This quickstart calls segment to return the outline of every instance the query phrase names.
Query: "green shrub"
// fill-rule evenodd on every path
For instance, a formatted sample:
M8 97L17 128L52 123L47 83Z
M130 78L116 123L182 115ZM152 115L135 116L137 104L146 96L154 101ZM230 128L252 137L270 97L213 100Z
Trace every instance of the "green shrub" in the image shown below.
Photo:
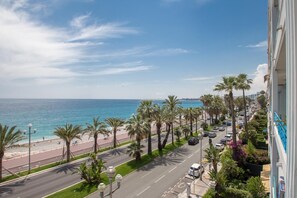
M253 198L252 194L249 191L243 190L232 188L229 187L228 189L227 187L224 193L222 193L222 197L227 197L242 198Z
M208 130L208 124L204 122L201 124L201 126L203 129L204 130Z
M215 196L215 190L211 188L209 189L208 190L208 191L204 194L202 198L214 198Z
M251 177L247 182L246 186L246 190L252 194L253 198L265 198L267 197L265 193L265 188L260 178L261 177Z

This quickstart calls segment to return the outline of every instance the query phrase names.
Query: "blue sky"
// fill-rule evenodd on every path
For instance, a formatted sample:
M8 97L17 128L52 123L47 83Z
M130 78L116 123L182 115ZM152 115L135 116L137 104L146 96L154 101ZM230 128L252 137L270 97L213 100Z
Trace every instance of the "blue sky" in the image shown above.
M182 97L198 97L203 94L213 93L213 87L224 76L246 73L254 80L254 84L250 92L258 91L265 88L262 76L266 74L267 22L267 0L261 0L146 0L2 0L0 4L0 71L0 98L133 98L148 99L164 98L172 94Z

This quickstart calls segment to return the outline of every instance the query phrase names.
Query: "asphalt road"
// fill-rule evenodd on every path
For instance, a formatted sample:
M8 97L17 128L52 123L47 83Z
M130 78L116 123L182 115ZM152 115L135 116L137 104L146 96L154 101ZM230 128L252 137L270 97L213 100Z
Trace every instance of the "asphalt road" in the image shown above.
M135 198L139 197L144 198L160 197L165 196L164 194L168 189L176 184L180 179L184 177L188 170L191 165L195 162L199 163L200 159L200 143L194 146L185 145L166 156L157 158L153 162L123 178L121 186L118 190L114 183L114 189L113 198ZM212 139L214 144L219 142L221 138L225 137L226 132L217 132L217 137ZM203 150L209 146L208 138L204 138L202 142ZM99 197L98 191L87 198L92 198ZM110 193L109 192L109 188L106 189L106 194Z
M39 198L71 185L80 181L81 181L79 174L72 174L76 167L83 162L82 161L74 163L66 165L51 171L32 176L22 180L3 185L0 184L0 197L25 198ZM126 147L123 147L105 152L99 155L106 162L105 166L115 166L131 160L131 158L126 152ZM153 148L157 148L157 138L156 136L152 138L152 142ZM147 142L143 140L142 144L147 146ZM171 137L168 138L170 144ZM146 152L146 148L144 148L145 154Z

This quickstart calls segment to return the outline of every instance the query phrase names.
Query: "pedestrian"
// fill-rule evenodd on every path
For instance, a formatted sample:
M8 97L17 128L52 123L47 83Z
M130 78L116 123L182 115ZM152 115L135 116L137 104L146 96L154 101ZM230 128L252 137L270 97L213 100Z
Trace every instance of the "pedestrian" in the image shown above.
M43 135L43 137L43 142L45 139Z

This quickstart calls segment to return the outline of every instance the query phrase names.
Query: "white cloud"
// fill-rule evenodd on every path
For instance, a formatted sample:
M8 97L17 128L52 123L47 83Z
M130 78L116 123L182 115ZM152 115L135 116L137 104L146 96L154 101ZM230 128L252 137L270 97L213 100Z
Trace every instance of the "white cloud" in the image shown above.
M149 70L153 67L151 66L137 66L133 67L122 67L108 68L92 74L93 75L111 75L127 73L140 71L144 71Z
M88 13L90 14L83 15L76 17L71 20L70 25L76 28L80 28L84 26L85 26L85 24L87 20L90 16L92 14Z
M251 93L255 93L258 92L262 90L266 90L267 86L265 82L264 84L264 76L267 74L268 70L268 66L265 62L265 64L259 64L255 73L254 72L253 84L251 85L251 89L247 92Z
M182 80L191 81L206 81L214 79L218 77L219 76L211 76L207 77L198 77L186 78Z
M267 48L268 44L267 45L267 40L263 41L262 41L256 44L251 44L246 46L246 47L251 48Z

